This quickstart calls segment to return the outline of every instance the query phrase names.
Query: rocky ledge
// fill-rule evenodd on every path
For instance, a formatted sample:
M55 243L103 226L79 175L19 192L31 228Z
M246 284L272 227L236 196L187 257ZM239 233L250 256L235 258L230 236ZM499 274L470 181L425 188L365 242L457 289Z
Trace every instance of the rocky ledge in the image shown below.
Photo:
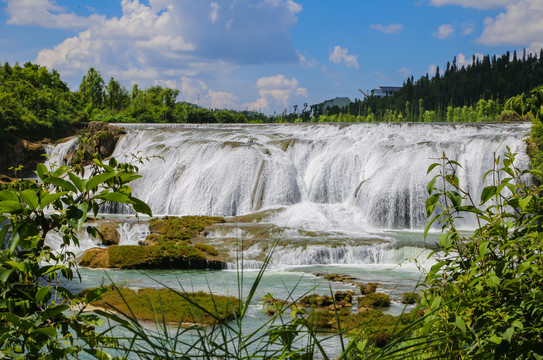
M225 268L225 257L217 251L215 247L199 242L203 237L206 226L226 221L221 217L192 216L184 217L168 217L151 220L149 224L150 233L144 242L139 245L114 245L104 248L91 248L84 253L79 264L86 267L97 268L144 269L221 269ZM110 234L107 238L116 237Z

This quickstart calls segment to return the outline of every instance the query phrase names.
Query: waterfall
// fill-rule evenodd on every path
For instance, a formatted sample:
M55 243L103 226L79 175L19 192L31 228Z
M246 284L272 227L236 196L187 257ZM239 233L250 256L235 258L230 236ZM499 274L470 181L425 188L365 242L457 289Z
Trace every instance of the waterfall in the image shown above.
M269 125L118 124L128 131L118 144L113 156L123 161L132 156L160 156L138 165L142 178L133 183L133 194L149 204L155 215L199 215L232 216L270 209L283 208L272 221L280 225L316 230L320 228L344 230L350 227L381 229L422 229L426 220L424 202L427 196L426 186L430 178L426 173L428 166L444 153L464 166L457 172L463 187L476 195L483 189L482 176L492 165L494 157L502 155L508 146L517 156L517 166L528 167L524 141L530 130L529 123L459 124L407 123L375 123L371 124L277 124ZM108 212L123 213L125 208L113 207ZM69 144L61 144L58 153L64 153Z

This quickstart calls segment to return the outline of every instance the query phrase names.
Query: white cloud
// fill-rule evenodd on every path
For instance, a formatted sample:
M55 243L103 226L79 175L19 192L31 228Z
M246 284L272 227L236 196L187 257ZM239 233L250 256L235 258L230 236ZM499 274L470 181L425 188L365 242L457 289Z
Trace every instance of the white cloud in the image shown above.
M370 27L372 29L377 30L386 34L395 33L402 31L405 27L401 24L392 24L388 25L376 24L371 24Z
M411 69L404 67L403 67L399 69L398 72L402 77L406 77L410 75L411 73Z
M217 22L219 15L218 10L219 12L220 7L218 3L214 2L210 3L211 11L209 15L209 17L212 23L214 24Z
M358 55L348 54L348 48L342 49L339 45L334 47L334 51L329 55L329 61L333 63L344 63L348 67L352 67L358 69L359 67L358 60L357 62Z
M476 28L476 23L469 21L471 22L463 22L461 25L462 31L462 35L468 35L474 32Z
M289 79L280 73L279 75L259 78L256 83L256 86L259 90L260 98L254 102L243 105L246 109L262 111L270 109L271 106L287 108L289 103L293 98L308 97L309 94L307 88L299 87L299 83L295 77Z
M21 25L31 25L49 28L72 29L79 29L87 27L94 21L103 21L103 16L93 15L87 18L78 16L72 12L68 12L65 8L57 5L54 1L48 0L5 0L7 3L6 11L9 16L6 24Z
M463 66L467 66L472 64L473 60L473 56L475 56L475 59L482 60L484 56L482 53L477 53L475 54L471 57L467 58L463 53L459 53L456 57L456 62L458 67L460 68Z
M433 36L441 40L448 38L448 37L452 36L455 30L452 24L445 24L440 26L439 26L438 30L433 34Z
M485 20L485 27L482 34L477 42L487 45L510 45L529 46L531 50L538 51L543 45L543 13L543 2L540 0L519 0L508 3L504 11L493 19Z
M238 106L239 100L235 95L229 92L219 91L215 91L209 90L206 96L206 99L209 103L208 107L216 109L221 109L234 108Z
M90 67L96 67L106 79L112 75L118 80L148 86L158 83L175 83L186 88L186 79L201 80L211 84L222 76L245 64L282 63L299 63L300 57L292 41L290 31L297 23L297 15L303 8L293 0L261 0L257 3L251 0L225 0L219 1L183 0L121 0L121 15L110 17L99 15L81 16L64 7L58 6L55 0L6 0L7 24L36 26L74 31L73 35L51 48L42 49L35 60L39 64L57 69L69 81L77 84ZM225 103L226 94L208 89L200 90L200 99L209 96L210 103L222 96Z
M435 6L452 5L459 5L465 7L471 7L479 9L501 8L507 5L514 0L430 0L430 4Z
M434 76L436 74L437 66L435 64L431 64L431 66L430 64L427 72L429 76Z

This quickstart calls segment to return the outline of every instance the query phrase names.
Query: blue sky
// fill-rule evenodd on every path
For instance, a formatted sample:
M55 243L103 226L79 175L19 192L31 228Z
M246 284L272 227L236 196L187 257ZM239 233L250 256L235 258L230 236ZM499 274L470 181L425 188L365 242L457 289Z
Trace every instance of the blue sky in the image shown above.
M70 87L76 89L87 70L92 66L100 71L106 81L112 76L130 89L134 82L146 88L155 84L179 88L179 100L185 100L209 107L260 110L267 113L290 111L293 105L314 104L338 96L360 99L359 88L366 90L382 85L400 85L409 76L419 77L429 72L433 76L436 66L442 68L456 55L458 63L471 62L471 56L500 55L510 50L539 52L543 45L543 0L184 0L1 0L0 5L0 61L24 63L30 61L58 70Z

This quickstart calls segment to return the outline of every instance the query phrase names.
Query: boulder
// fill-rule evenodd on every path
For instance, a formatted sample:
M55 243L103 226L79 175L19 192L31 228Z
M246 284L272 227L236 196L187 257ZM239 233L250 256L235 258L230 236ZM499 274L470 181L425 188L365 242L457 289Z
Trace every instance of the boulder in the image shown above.
M120 240L120 235L118 231L115 223L111 222L101 222L96 226L97 230L101 233L103 237L102 241L102 245L110 246L111 245L118 245Z

